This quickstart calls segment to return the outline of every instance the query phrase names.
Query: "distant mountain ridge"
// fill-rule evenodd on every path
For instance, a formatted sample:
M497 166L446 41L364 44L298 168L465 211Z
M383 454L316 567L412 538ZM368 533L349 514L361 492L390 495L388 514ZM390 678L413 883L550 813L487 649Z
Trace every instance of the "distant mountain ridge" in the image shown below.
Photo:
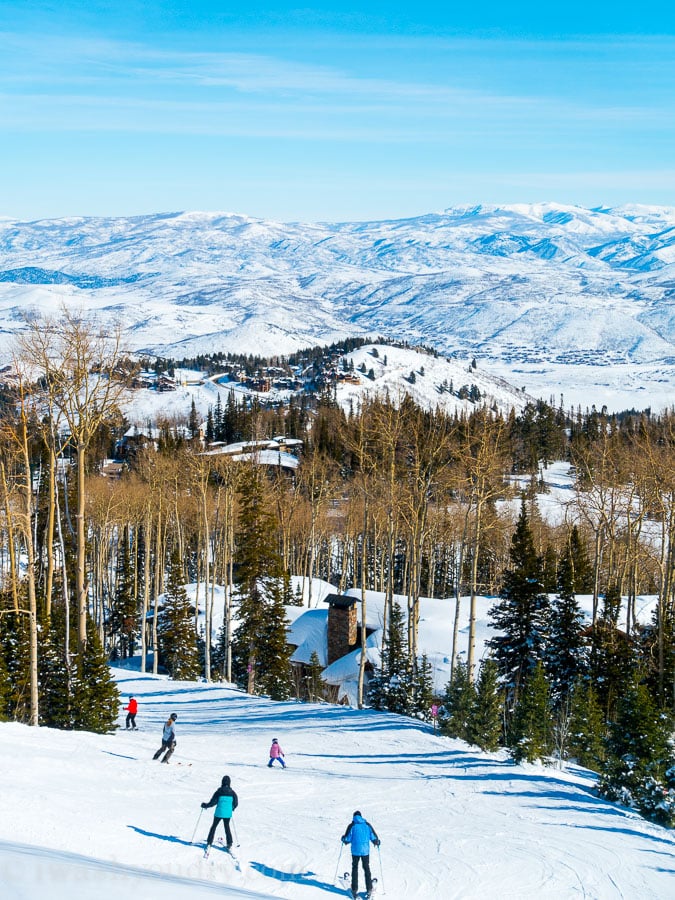
M585 394L589 387L611 394L657 406L675 393L675 209L640 205L595 209L545 203L457 208L403 220L344 223L279 223L224 213L172 213L122 218L72 218L22 222L0 219L0 328L5 337L18 328L25 312L55 313L63 303L92 309L105 318L122 322L130 346L152 353L181 357L218 350L270 355L356 335L384 335L433 346L445 355L476 356L516 384L526 380L529 392Z

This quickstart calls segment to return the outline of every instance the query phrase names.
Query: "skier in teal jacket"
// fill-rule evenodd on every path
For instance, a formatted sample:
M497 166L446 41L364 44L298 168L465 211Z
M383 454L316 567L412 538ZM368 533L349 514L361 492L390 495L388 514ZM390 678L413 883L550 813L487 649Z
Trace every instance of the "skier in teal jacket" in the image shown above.
M200 808L205 809L215 806L214 818L207 839L207 852L213 842L218 823L222 821L225 829L227 842L227 850L231 848L233 842L230 827L230 821L233 811L238 807L238 796L231 787L231 780L229 776L224 776L221 783L221 787L216 790L208 803L203 802Z

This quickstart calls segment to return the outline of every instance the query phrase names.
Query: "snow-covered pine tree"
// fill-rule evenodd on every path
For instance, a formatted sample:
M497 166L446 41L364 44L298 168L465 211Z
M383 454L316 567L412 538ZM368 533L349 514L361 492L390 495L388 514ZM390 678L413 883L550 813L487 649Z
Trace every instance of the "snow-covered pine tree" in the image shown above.
M453 672L452 680L448 683L443 700L444 713L441 722L441 733L451 737L469 741L471 729L471 719L475 706L475 688L469 676L467 663L461 660L457 660Z
M596 691L588 679L579 677L574 684L570 696L570 716L568 746L568 758L575 758L580 765L598 772L606 756L604 741L607 729Z
M583 633L584 615L575 597L574 586L574 571L570 551L566 548L560 560L557 576L557 596L552 604L549 643L546 655L546 668L551 687L552 700L556 709L564 704L575 681L588 670L588 645Z
M509 744L513 759L517 762L533 762L550 755L553 748L553 721L549 687L542 662L539 661L528 678L522 690L512 718L509 736Z
M160 661L172 677L179 680L195 680L201 672L200 662L192 611L185 587L178 549L174 547L170 556L164 600L158 627L158 638Z
M507 690L507 701L510 709L516 704L523 684L529 677L545 653L550 623L550 604L541 582L542 562L535 550L534 541L524 500L510 547L511 567L505 571L499 603L490 610L492 626L502 633L487 642L498 665L501 679Z
M496 662L490 658L486 658L481 665L479 675L475 685L475 696L469 719L468 740L485 751L493 752L498 749L502 735L503 721L503 695L498 679L498 668Z
M647 818L666 827L675 827L675 755L673 749L673 718L668 712L658 709L645 685L636 677L625 690L618 704L617 719L611 724L607 744L608 758L602 769L598 790L602 796L634 808Z

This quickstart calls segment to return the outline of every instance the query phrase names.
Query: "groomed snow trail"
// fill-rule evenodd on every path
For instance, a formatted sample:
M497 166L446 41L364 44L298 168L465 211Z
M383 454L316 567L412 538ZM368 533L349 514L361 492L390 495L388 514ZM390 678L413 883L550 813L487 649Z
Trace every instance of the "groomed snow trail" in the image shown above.
M418 900L581 898L658 900L671 895L675 865L675 841L671 833L592 795L592 779L582 770L561 771L541 766L515 766L502 754L484 754L464 744L434 735L425 725L391 715L332 706L269 702L219 685L178 683L117 668L115 673L125 701L131 692L139 698L138 731L103 736L34 729L12 723L0 724L0 841L0 894L13 900L43 900L45 883L50 885L50 900L118 897L121 883L136 900L176 900L211 895L214 886L225 896L312 900L345 894L333 881L341 850L340 837L356 808L373 824L382 840L381 856L373 850L370 863L381 884L377 895ZM233 819L242 871L216 846L206 861L202 850L213 812L200 813L200 802L208 800L226 773L241 801ZM160 742L162 721L176 711L178 746L169 766L151 760ZM277 737L286 754L287 770L266 768L271 738ZM347 847L341 853L340 872L350 867ZM96 892L85 892L88 883L96 882ZM198 821L194 847L189 843Z

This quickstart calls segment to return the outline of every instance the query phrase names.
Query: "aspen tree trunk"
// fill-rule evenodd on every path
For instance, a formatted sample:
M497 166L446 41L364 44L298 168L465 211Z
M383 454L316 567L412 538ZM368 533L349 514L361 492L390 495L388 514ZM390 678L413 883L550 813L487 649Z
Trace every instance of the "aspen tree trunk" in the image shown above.
M0 474L3 492L3 500L5 508L5 515L7 526L7 544L10 566L10 583L11 587L14 612L18 614L19 610L18 592L17 588L18 580L18 572L16 560L16 553L14 532L13 517L6 474L5 462L0 462Z
M86 546L85 513L85 446L81 439L77 444L77 500L76 523L76 593L78 616L78 653L83 654L87 641L87 620L88 604L86 574Z
M52 595L55 566L54 544L55 516L56 502L55 498L56 486L56 457L53 447L49 446L49 452L48 514L45 535L45 539L47 559L47 565L45 585L45 612L47 623L51 618Z
M26 558L26 579L28 599L29 631L30 702L30 725L35 726L39 725L39 703L37 606L35 580L35 560L32 525L33 508L30 458L27 425L23 408L21 412L20 439L21 451L23 459L24 476L23 485L24 515L25 523L24 534Z
M367 548L368 508L367 502L364 496L364 506L362 540L361 553L362 558L361 565L361 620L360 639L361 653L359 665L358 684L358 708L362 709L364 705L364 692L365 670L367 655L366 619L367 611L366 588Z
M144 534L143 585L143 596L141 620L141 654L140 669L141 673L146 673L147 649L147 617L149 608L150 594L150 566L151 552L150 548L152 536L152 515L148 506L145 517Z

